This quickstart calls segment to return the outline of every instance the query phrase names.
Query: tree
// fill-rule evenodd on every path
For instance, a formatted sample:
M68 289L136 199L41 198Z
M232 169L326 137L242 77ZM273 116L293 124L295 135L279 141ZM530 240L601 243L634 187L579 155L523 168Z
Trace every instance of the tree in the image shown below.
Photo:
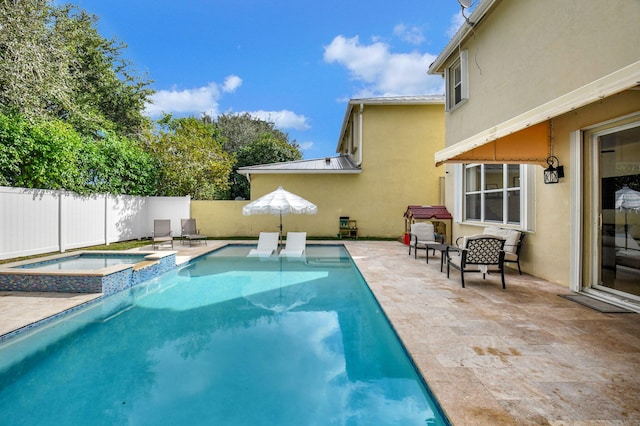
M155 195L157 189L158 167L156 159L136 142L123 137L106 134L101 138L95 139L79 135L70 125L59 120L49 120L34 123L18 115L5 115L0 112L0 185L17 186L42 189L62 189L74 191L82 194L97 193L104 193L138 195Z
M10 116L0 113L0 183L5 185L44 189L66 189L73 190L78 187L80 176L78 165L78 153L82 145L82 140L72 127L60 121L44 121L34 124L17 115Z
M29 118L55 115L61 110L72 111L72 99L73 85L70 66L73 59L64 46L64 41L51 30L52 18L47 0L0 0L0 108L7 112L17 112Z
M224 151L222 147L223 138L213 124L208 124L194 117L182 118L173 118L169 114L160 120L161 129L149 145L149 149L160 162L160 179L158 191L160 195L175 196L189 195L194 199L220 199L229 187L228 177L235 162L234 156Z
M149 119L144 116L145 105L153 91L148 88L150 82L138 77L129 62L121 58L125 44L102 38L96 28L97 18L72 5L57 7L51 5L51 0L0 0L0 110L18 113L32 120L44 118L58 119L71 123L82 135L94 135L101 130L127 136L140 136L151 124Z
M75 190L80 193L105 193L147 196L156 195L159 177L158 162L155 157L136 142L130 139L116 135L106 134L103 138L95 139L86 138L80 153L81 175L80 186Z
M144 114L144 109L149 97L154 92L147 86L152 82L138 76L131 63L121 56L127 45L114 39L109 40L101 37L96 28L98 18L70 4L53 10L55 21L54 31L64 42L65 47L74 60L70 63L70 71L73 78L73 101L79 107L69 118L83 134L93 134L97 131L104 130L130 137L140 137L152 123Z
M254 117L247 113L241 114L224 114L219 116L215 123L221 134L225 137L224 150L230 153L235 153L241 148L250 144L257 140L264 134L269 134L280 140L288 142L288 135L280 130L276 129L274 123L268 122Z
M224 114L219 116L215 124L225 138L224 147L225 151L236 154L237 160L236 166L229 175L230 187L226 195L226 199L249 198L250 194L249 183L245 177L237 173L237 168L247 166L297 160L302 158L298 145L295 141L289 142L287 134L277 129L274 124L254 117L247 113L242 114ZM213 121L205 116L204 121Z
M239 197L247 199L250 197L250 187L246 177L237 173L237 168L247 166L299 160L303 157L297 147L277 138L270 134L265 133L253 142L239 149L236 154L237 162L234 172L231 178L230 198L233 199Z

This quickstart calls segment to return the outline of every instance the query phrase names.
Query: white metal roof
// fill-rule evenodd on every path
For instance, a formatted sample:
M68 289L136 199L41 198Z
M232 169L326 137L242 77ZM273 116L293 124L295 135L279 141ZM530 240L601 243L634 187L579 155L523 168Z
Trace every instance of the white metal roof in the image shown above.
M323 173L330 174L339 174L360 173L361 169L355 165L349 156L338 156L336 157L329 157L317 159L293 161L242 167L238 169L238 173L243 175L258 174L319 174Z

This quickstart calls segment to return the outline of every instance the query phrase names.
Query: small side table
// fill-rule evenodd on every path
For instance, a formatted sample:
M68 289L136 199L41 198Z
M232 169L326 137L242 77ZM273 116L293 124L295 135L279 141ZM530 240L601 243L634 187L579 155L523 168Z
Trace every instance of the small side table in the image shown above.
M457 247L446 244L436 243L427 244L427 250L426 263L428 263L428 250L430 249L440 251L441 255L440 260L440 271L443 272L443 266L445 261L445 257L447 250L451 252L452 251L460 251Z

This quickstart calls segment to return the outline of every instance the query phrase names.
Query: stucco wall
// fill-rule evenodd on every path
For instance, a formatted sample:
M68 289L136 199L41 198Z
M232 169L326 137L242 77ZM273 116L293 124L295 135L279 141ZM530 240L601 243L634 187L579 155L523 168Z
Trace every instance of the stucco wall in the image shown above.
M522 254L521 266L525 272L565 286L569 286L569 272L571 244L570 225L573 210L583 211L584 206L572 204L571 181L577 179L586 184L590 175L588 165L583 166L582 170L571 169L571 152L570 137L573 132L638 111L640 104L640 90L631 90L555 118L553 122L554 132L554 151L565 169L565 177L558 184L548 185L543 184L543 167L536 166L535 187L535 230L527 235ZM476 226L454 223L454 237L477 233L480 229ZM448 197L453 198L453 179L448 179L446 185ZM453 166L447 165L448 169L453 173ZM452 211L453 205L448 207Z
M459 47L468 50L469 98L465 105L448 115L446 135L448 146L584 85L640 59L640 0L616 0L581 2L565 0L538 0L533 1L503 1L474 28L473 35Z
M315 203L318 207L318 214L312 216L302 215L283 216L283 231L306 231L311 237L337 237L340 216L347 216L358 221L359 236L393 238L400 237L404 231L403 215L408 204L431 205L440 203L440 177L444 176L444 168L435 168L432 160L435 152L444 147L444 105L365 105L363 119L363 155L362 172L358 174L252 174L251 179L251 199L256 199L280 186ZM277 230L279 218L272 216L242 216L241 209L250 201L192 201L192 214L204 234L217 237L228 236L257 236L260 231Z

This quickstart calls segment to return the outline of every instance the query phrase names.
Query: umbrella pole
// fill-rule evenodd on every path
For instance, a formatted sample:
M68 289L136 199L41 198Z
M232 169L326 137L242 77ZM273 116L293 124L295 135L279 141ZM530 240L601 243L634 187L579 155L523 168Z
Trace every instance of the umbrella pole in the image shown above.
M279 234L279 250L283 249L282 248L282 233L283 229L282 222L282 214L280 211L280 217Z
M625 233L625 250L629 249L628 248L628 227L627 216L627 212L625 209L625 227L624 225Z

